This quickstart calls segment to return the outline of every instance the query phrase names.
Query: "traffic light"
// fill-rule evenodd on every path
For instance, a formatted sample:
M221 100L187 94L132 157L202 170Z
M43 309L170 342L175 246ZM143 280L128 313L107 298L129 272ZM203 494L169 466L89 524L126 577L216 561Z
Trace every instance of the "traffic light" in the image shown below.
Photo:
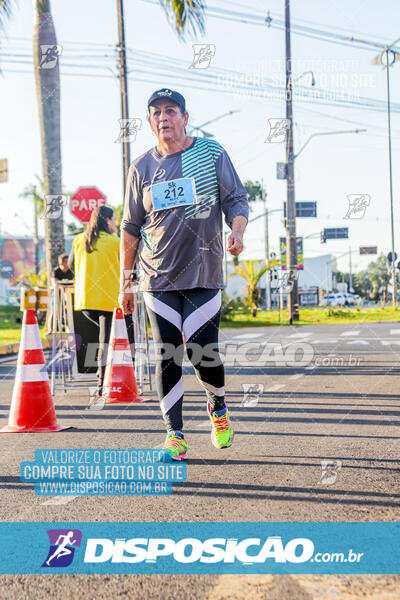
M387 259L389 263L392 263L393 261L393 255L391 251L390 251L387 256ZM397 260L397 256L398 258L396 251L394 254L394 261Z
M238 256L233 256L233 264L235 267L238 266L239 262Z
M320 243L326 243L325 231L322 231L320 234Z

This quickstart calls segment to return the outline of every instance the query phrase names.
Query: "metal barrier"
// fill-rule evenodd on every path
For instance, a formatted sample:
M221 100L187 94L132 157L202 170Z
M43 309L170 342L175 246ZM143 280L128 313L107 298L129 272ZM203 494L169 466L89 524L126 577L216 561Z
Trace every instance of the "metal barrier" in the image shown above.
M82 340L82 336L75 330L75 323L77 315L81 311L74 311L73 302L74 284L55 282L51 290L52 298L51 305L53 313L50 336L51 340L51 359L48 365L51 371L51 393L58 389L62 390L66 393L70 389L86 389L91 385L96 386L97 378L95 372L80 372L78 356L82 342L84 354L86 359L90 345L90 341ZM134 365L139 394L143 393L145 384L152 390L151 370L149 352L148 319L141 293L136 289L135 298L135 309L133 315L135 346L135 356ZM92 365L84 370L89 371L98 368ZM98 344L98 334L96 330L96 339L92 341Z
M139 395L143 394L144 385L148 385L150 390L152 390L152 384L150 358L148 329L149 325L148 321L148 317L142 295L137 284L134 284L134 309L133 316L135 347L135 360L134 362L136 382L137 382Z

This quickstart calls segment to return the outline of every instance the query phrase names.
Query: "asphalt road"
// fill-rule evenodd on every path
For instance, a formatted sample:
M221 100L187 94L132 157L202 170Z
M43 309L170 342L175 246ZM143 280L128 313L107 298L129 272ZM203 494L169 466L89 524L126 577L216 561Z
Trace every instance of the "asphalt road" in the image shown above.
M204 395L188 363L185 367L184 431L189 443L188 477L186 483L174 484L173 495L163 497L36 497L31 484L19 482L19 463L24 460L33 460L35 448L159 448L165 436L155 393L144 390L147 403L132 405L108 405L101 411L86 411L89 398L87 390L57 391L55 401L58 421L74 428L57 434L10 434L1 436L0 514L3 521L371 521L399 521L400 489L398 485L400 393L399 385L400 323L364 323L364 324L221 330L221 350L225 356L227 398L235 432L235 441L230 449L219 451L212 446ZM340 598L392 600L400 598L400 578L393 576L96 576L10 576L2 576L2 598L106 598L113 597L209 600L232 598L262 598L266 600L299 600ZM1 426L7 422L15 369L15 359L4 359L0 364ZM334 461L329 473L324 465L327 460Z

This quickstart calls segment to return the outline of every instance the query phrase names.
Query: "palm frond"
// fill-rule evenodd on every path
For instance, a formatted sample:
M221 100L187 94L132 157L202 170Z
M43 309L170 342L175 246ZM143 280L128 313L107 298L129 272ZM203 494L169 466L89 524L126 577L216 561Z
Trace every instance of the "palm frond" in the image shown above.
M234 277L232 276L237 275L241 277L247 282L249 282L249 274L246 270L242 265L237 265L234 270L229 276L229 278Z
M10 19L12 14L12 9L15 4L14 0L0 0L0 32L5 31L6 27L6 21Z
M268 265L265 265L265 266L259 269L254 275L254 283L256 287L258 283L264 273L269 269Z
M196 37L197 33L203 34L205 30L205 3L201 0L160 0L160 3L164 10L168 19L173 26L180 38L183 39L188 35Z

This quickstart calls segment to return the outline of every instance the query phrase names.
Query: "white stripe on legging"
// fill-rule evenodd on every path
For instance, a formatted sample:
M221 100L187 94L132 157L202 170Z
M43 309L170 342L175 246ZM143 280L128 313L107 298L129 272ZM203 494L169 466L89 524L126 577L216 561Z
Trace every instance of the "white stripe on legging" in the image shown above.
M197 378L201 385L207 390L219 397L221 397L225 395L225 390L224 386L219 388L216 387L209 383L202 381L196 373Z
M221 306L221 291L218 289L218 293L211 299L196 309L187 317L183 323L183 330L186 342L190 339L190 337L208 321L217 313Z
M157 314L161 316L170 322L174 325L181 331L182 323L182 316L174 309L158 299L148 292L143 292L143 297L147 306Z
M183 395L184 391L183 382L182 376L175 386L170 390L166 396L162 399L160 404L163 415L165 415Z

